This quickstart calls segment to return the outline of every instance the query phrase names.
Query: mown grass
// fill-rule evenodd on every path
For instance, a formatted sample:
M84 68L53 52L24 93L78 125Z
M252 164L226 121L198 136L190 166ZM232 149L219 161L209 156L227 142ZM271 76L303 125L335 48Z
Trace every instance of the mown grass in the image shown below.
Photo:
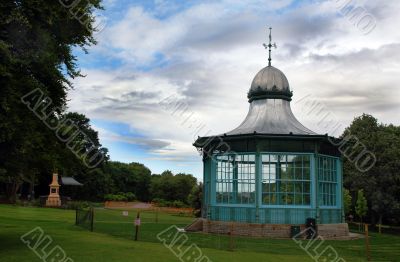
M141 212L142 223L139 234L139 241L133 241L134 221L138 210L129 211L129 217L122 216L122 211L97 209L95 213L95 232L90 232L74 225L76 212L67 210L20 207L5 205L0 205L0 261L41 261L20 239L23 234L38 226L54 239L54 245L59 244L74 261L178 261L180 260L155 237L158 233L172 225L183 227L191 222L193 218L158 212L158 222L156 222L156 215L152 212ZM194 243L201 247L203 254L207 256L213 261L297 261L313 261L293 240L233 238L234 251L227 251L233 245L228 236L216 235L208 235L197 233L188 233L189 244ZM373 233L370 240L373 261L400 261L400 237L391 235L380 235ZM365 261L365 243L363 239L348 241L327 241L322 244L326 247L330 245L347 261Z

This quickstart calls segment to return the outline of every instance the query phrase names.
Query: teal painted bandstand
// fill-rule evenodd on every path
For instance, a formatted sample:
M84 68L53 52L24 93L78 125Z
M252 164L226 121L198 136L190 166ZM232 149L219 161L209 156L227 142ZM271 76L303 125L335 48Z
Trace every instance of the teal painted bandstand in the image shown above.
M269 65L259 71L252 82L248 95L250 107L247 117L235 130L216 136L199 137L193 145L203 152L204 174L203 203L202 216L205 221L213 221L277 225L304 225L307 218L315 219L317 224L339 224L344 222L342 192L342 162L340 153L335 145L336 139L327 135L317 134L303 126L293 115L290 105L292 95L287 78L280 70L272 66L269 57Z

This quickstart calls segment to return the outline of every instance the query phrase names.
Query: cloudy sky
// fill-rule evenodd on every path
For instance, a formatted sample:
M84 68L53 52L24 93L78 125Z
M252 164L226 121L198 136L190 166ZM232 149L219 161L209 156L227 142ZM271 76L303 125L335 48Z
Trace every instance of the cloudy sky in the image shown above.
M197 136L219 134L229 131L239 125L247 114L248 106L246 95L255 74L267 64L267 53L262 45L267 41L267 27L273 27L273 40L278 47L273 53L272 64L286 74L294 94L292 104L292 111L304 125L315 131L338 136L354 117L367 113L372 114L384 123L400 124L399 82L400 74L400 34L398 28L400 21L400 2L396 0L375 1L349 0L303 1L247 1L233 0L211 1L146 0L138 1L105 0L104 4L105 10L98 14L102 17L101 32L95 34L99 44L89 48L89 55L75 49L82 72L86 77L75 80L75 89L69 93L69 110L85 113L99 133L102 144L110 149L111 160L145 163L155 174L167 169L177 172L191 173L200 179L202 172L201 158L192 144Z

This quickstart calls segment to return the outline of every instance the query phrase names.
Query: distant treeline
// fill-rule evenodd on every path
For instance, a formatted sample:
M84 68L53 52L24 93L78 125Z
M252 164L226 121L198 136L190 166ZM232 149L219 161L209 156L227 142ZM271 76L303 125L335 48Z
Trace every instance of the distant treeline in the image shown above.
M74 176L76 180L83 184L83 186L62 186L60 189L61 195L70 197L74 200L82 200L98 202L109 200L122 201L131 201L135 200L149 202L156 202L161 206L169 206L180 207L191 206L196 208L200 208L201 194L202 187L195 177L190 174L179 173L175 175L169 170L165 171L161 174L152 174L149 168L139 163L124 163L113 161L107 161L98 168L89 171L81 172ZM48 195L51 175L44 173L36 173L38 183L34 184L34 189L32 192L30 183L25 182L21 184L17 193L16 199L34 199L40 196ZM8 185L0 182L3 189ZM61 170L60 175L64 175ZM3 196L6 192L3 190Z
M125 163L109 161L93 172L76 176L76 179L85 184L82 188L76 190L73 196L76 199L97 201L108 200L126 200L153 201L160 202L161 205L174 205L179 206L192 205L195 198L193 194L199 191L200 185L195 177L190 174L179 173L174 175L171 171L165 171L161 174L152 174L149 168L139 163ZM133 193L130 197L125 193Z

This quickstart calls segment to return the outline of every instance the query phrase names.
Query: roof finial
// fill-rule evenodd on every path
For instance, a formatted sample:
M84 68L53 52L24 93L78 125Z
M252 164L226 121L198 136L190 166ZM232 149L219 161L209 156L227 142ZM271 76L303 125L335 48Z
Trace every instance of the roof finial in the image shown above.
M273 43L272 45L272 38L271 33L272 29L273 28L269 27L269 43L267 46L264 42L263 46L264 46L266 50L268 48L269 51L268 66L271 66L271 47L277 48L276 43Z

